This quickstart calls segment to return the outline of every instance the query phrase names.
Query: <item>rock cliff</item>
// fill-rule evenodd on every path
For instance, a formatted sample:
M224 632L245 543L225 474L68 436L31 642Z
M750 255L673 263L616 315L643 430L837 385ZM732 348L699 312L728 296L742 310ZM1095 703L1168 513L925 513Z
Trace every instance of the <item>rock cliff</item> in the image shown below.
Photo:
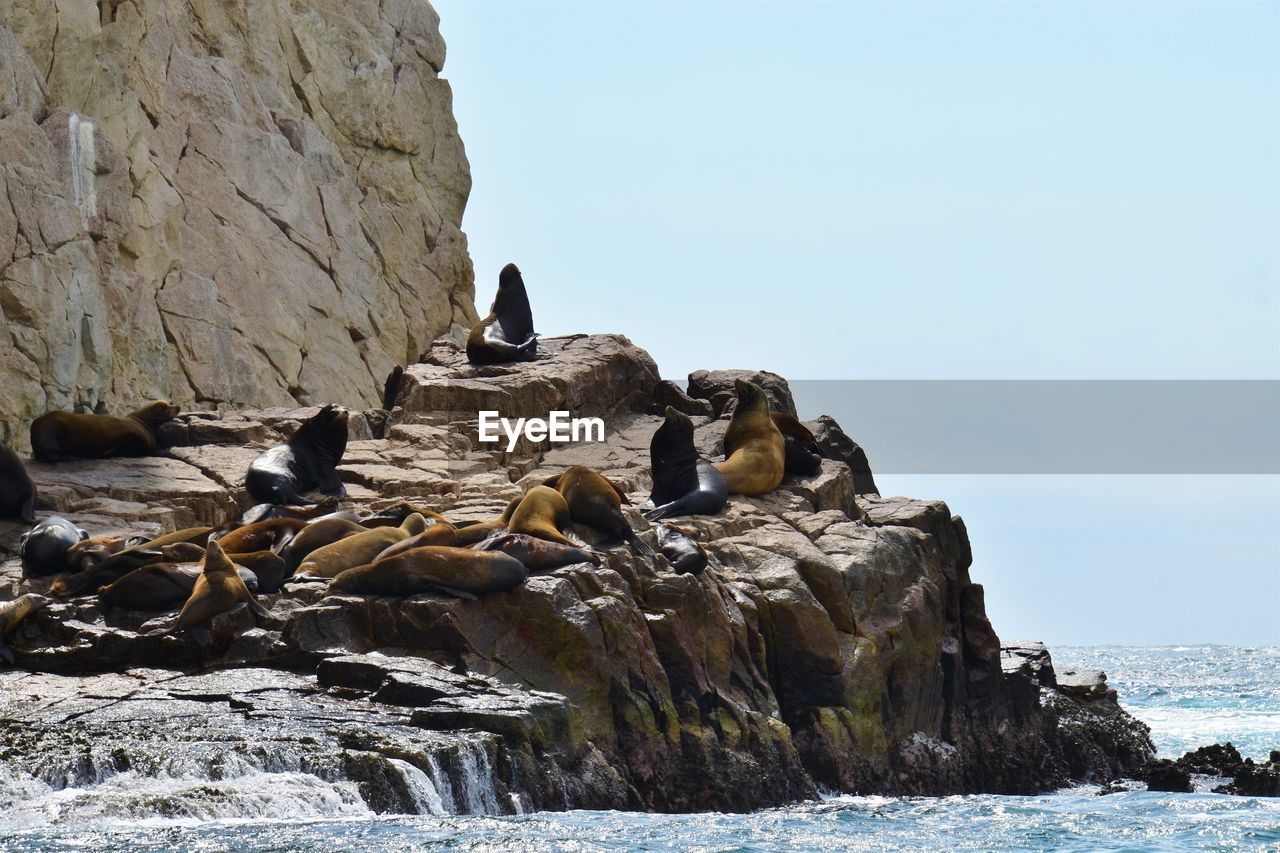
M203 406L294 406L329 400L355 406L375 404L391 364L411 360L434 338L474 321L472 270L460 224L471 183L467 161L452 114L450 85L439 76L446 56L435 12L425 0L264 0L252 3L180 2L173 0L0 0L0 419L9 443L26 448L25 423L47 409L108 406L115 414L144 398L166 397Z
M902 794L1044 791L1074 781L1105 781L1139 768L1154 755L1145 727L1122 711L1100 673L1057 673L1043 646L1001 647L969 569L974 559L966 526L941 502L855 493L855 475L846 462L828 459L813 477L791 478L765 498L732 497L722 515L678 520L708 548L712 563L703 575L681 575L622 546L608 549L603 566L575 565L531 578L515 590L478 598L325 596L320 584L301 584L264 599L274 618L259 627L244 612L219 617L209 651L182 637L144 635L149 615L100 610L92 597L51 605L23 622L14 641L21 670L0 678L0 757L51 784L86 786L125 767L193 766L193 749L221 769L235 756L256 768L284 766L355 783L370 806L387 811L435 808L508 812L516 808L750 809L812 797L821 789ZM455 343L439 342L406 371L394 411L355 412L343 475L352 508L376 508L413 497L456 519L488 517L529 485L571 464L589 464L618 481L638 505L648 494L654 395L668 395L649 356L618 335L544 339L538 362L471 369ZM219 517L249 502L240 484L252 456L314 409L186 414L164 431L169 448L155 459L30 466L45 505L99 534L125 529L155 532ZM477 441L476 410L528 415L559 409L607 420L606 441L564 446L524 443L510 453ZM727 420L697 415L696 442L714 453ZM11 558L0 569L0 595L28 588ZM12 548L19 528L0 525L0 547ZM634 506L626 511L638 530L649 526ZM484 795L463 797L480 773ZM857 447L841 433L834 447ZM420 795L424 777L437 798Z

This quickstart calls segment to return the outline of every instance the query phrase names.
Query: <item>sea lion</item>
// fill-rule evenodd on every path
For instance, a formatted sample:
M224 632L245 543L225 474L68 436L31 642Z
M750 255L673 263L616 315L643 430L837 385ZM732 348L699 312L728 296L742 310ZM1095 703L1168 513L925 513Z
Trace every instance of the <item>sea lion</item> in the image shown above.
M156 548L134 547L111 556L100 562L92 562L79 572L62 576L56 580L50 589L51 594L63 598L92 593L103 585L111 583L140 567L161 562L177 563L199 561L204 555L205 549L192 543L180 542Z
M234 564L253 573L257 579L257 589L250 589L254 592L264 594L278 593L287 575L286 563L279 555L269 550L262 550L248 553L228 555Z
M88 532L75 526L61 517L53 516L41 521L20 538L20 555L24 578L32 578L53 575L65 571L67 567L66 553L72 545L89 537Z
M36 522L34 511L37 499L37 490L21 458L7 445L0 443L0 518L13 518L32 524Z
M395 365L385 380L383 390L383 409L388 412L394 409L398 397L402 382L404 371L403 366Z
M536 359L537 334L534 330L531 310L521 273L514 263L509 263L500 271L498 290L489 314L471 329L466 346L467 359L473 365L489 365Z
M533 535L520 533L508 533L497 535L474 546L474 550L499 551L517 559L532 573L548 571L576 563L590 563L598 566L602 562L600 556L589 549L547 540Z
M180 563L162 562L141 567L124 575L111 584L103 586L97 591L99 604L104 607L138 611L160 612L178 609L188 600L202 572L201 564L188 562ZM250 593L258 592L259 581L253 572L238 565L235 570Z
M226 553L249 553L261 550L272 550L279 552L284 548L305 528L312 523L303 519L285 518L275 518L237 528L211 541L217 541Z
M315 550L350 536L365 532L369 529L359 523L343 517L320 518L310 523L282 549L277 552L285 559L287 572L292 575L303 560Z
M427 530L427 522L422 515L415 513L406 518L400 527L381 527L357 533L312 551L298 566L295 575L302 576L332 578L343 571L373 562L375 558L389 547L411 536L416 536Z
M784 439L770 415L767 395L759 386L737 377L735 384L737 403L724 436L725 460L713 466L724 475L728 492L732 494L757 495L769 493L779 486L784 476Z
M245 603L257 618L269 618L270 614L262 606L248 589L237 568L227 557L219 543L211 542L201 566L201 572L188 599L182 607L176 622L168 633L175 633L186 630L205 642L211 639L202 626L213 618L229 610L240 603Z
M72 571L81 571L103 562L109 558L127 549L141 545L147 541L144 536L92 536L74 544L68 548L66 556L66 567Z
M0 656L11 665L15 663L15 656L8 642L18 624L33 612L46 606L50 601L47 597L36 594L28 593L8 602L0 603Z
M770 416L784 438L784 473L791 475L810 476L820 473L823 456L818 446L816 438L808 428L794 416L779 412L771 412Z
M473 545L488 538L496 532L505 529L522 499L514 497L507 505L501 514L481 521L456 523L457 537L456 544L460 547Z
M415 513L422 515L425 519L443 522L447 520L444 515L422 504L411 501L402 501L389 507L384 508L359 519L360 523L369 528L388 526L393 527L398 527L411 515Z
M660 550L677 573L686 574L701 574L709 560L706 550L685 531L671 524L658 524L657 529Z
M547 479L543 484L559 491L567 503L573 522L585 524L628 543L638 552L646 556L654 556L652 549L638 537L621 512L621 505L630 501L612 481L595 471L584 466L571 466L561 474Z
M346 497L346 490L335 469L344 455L348 437L348 412L331 404L301 425L286 443L268 449L251 463L246 476L245 487L256 502L290 505L302 505L307 503L301 496L302 492L318 489L325 494Z
M339 506L339 497L329 496L313 505L291 506L266 503L253 506L244 512L237 520L229 521L223 525L225 530L220 529L220 536L236 527L279 518L289 518L311 520L337 511Z
M555 489L544 485L538 485L529 490L520 501L509 520L508 529L512 534L525 534L570 547L576 547L575 543L563 535L562 530L572 529L570 510L563 495Z
M198 545L202 547L207 544L209 537L215 529L211 527L195 527L176 530L170 533L161 535L142 544L140 548L156 549L175 544L186 543Z
M712 515L720 512L727 501L728 489L724 476L695 450L693 441L694 427L688 415L668 406L665 410L665 419L651 439L650 450L653 487L650 498L656 508L643 513L648 520L655 521L673 516L701 514Z
M373 563L418 547L434 546L461 547L459 543L458 528L446 521L438 521L419 533L408 537L391 545L367 562Z
M77 458L136 457L152 455L156 447L156 432L159 426L177 416L180 408L166 400L154 401L122 418L93 414L77 414L60 411L50 412L35 419L29 429L34 458L44 462L56 462Z
M435 592L451 593L456 591L475 596L508 590L523 582L528 577L528 570L519 560L499 551L479 551L468 548L444 547L419 547L372 564L346 570L333 579L329 587L329 595L345 593L372 595L407 596Z

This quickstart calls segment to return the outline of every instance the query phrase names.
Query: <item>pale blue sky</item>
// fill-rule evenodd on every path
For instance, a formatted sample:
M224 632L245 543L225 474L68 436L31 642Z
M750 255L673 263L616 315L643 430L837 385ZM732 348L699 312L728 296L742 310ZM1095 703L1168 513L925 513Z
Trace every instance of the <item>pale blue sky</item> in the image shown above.
M652 353L667 377L681 378L694 368L765 368L796 378L1280 378L1280 3L509 3L439 0L455 109L475 179L466 219L482 314L507 260L522 266L541 333L623 331ZM1064 642L1280 642L1280 484L1275 477L911 477L880 474L882 491L943 498L968 522L995 626L1001 635Z

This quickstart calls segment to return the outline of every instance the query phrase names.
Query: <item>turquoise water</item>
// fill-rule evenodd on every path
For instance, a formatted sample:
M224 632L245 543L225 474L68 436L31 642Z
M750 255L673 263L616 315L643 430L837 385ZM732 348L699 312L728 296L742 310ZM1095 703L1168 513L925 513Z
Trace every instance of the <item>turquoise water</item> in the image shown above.
M284 818L246 819L231 814L208 822L152 820L113 823L106 808L94 809L95 797L105 801L109 792L77 791L74 796L87 802L67 815L38 801L0 817L0 849L269 850L318 849L604 850L681 849L716 851L810 849L838 850L1005 849L1123 850L1280 849L1280 799L1134 792L1100 795L1094 786L1037 797L972 796L939 798L832 797L824 801L742 815L715 814L663 815L605 812L541 813L517 817L388 817L369 814L347 798L337 798L334 814L301 821ZM1081 647L1054 649L1055 663L1104 668L1126 707L1150 724L1161 754L1178 757L1186 748L1231 739L1244 754L1262 758L1280 743L1280 649L1224 647L1135 648ZM241 782L236 808L269 815L272 794L298 782L261 775ZM65 817L42 821L43 813Z

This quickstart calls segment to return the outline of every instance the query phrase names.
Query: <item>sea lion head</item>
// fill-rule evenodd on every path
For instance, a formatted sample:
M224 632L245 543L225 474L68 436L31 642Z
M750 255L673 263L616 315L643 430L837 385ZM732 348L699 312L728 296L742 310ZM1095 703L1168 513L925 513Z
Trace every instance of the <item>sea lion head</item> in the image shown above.
M66 569L68 549L74 544L89 538L89 532L77 527L61 517L53 516L41 521L20 538L20 556L24 577L34 577L58 573Z
M671 406L666 406L664 414L665 420L660 429L674 436L682 437L686 435L691 437L693 433L693 423L689 416Z
M524 286L522 275L515 263L509 263L500 271L499 282L499 292L517 288L523 290Z
M741 378L735 378L734 382L737 404L735 411L761 410L767 412L769 407L768 399L763 389L754 383Z
M206 574L223 573L234 573L237 569L227 556L218 541L212 541L206 550L204 558L202 571Z
M490 311L497 319L505 336L510 343L517 344L524 343L534 332L531 308L521 272L513 262L504 267L500 273L498 290Z
M327 404L315 415L301 425L290 440L290 444L304 443L316 451L332 464L336 465L344 455L348 437L348 426L349 414L347 410L334 404Z
M180 412L180 407L167 400L156 400L148 403L132 414L134 418L154 428L177 417Z

